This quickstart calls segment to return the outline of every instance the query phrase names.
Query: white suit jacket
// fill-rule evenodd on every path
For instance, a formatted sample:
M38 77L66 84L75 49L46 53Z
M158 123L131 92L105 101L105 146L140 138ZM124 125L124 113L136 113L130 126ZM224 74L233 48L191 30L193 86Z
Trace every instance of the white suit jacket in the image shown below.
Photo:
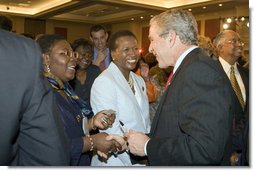
M146 92L146 86L144 80L139 76L132 72L130 72L132 78L134 82L135 90L135 96L123 75L116 65L112 61L108 68L97 77L94 82L91 91L91 105L94 112L95 113L105 109L111 109L116 111L116 118L112 128L108 128L105 132L114 134L123 135L119 125L120 125L119 120L123 122L128 129L149 133L150 129L149 108L149 104ZM118 157L112 156L108 159L106 163L99 160L97 155L93 156L92 162L91 166L128 166L132 165L130 159L129 155L126 151L122 153L116 156Z

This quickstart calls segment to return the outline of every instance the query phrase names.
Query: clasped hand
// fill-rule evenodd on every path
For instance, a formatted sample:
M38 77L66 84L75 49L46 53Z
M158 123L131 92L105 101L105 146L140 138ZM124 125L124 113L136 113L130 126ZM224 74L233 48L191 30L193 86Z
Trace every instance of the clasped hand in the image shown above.
M108 142L113 143L113 146L109 147L112 149L107 148L109 149L103 151L100 149L97 150L98 155L106 159L107 159L107 157L113 153L123 151L129 151L133 154L139 156L145 156L144 147L145 143L150 139L148 136L141 132L138 132L131 130L130 131L125 133L123 137L119 135L113 134L106 134L106 136L105 138ZM103 143L102 146L107 144L108 143Z
M118 138L117 140L110 138L108 134L103 132L104 133L98 133L92 136L92 137L94 144L94 150L96 150L98 155L103 158L105 159L109 158L107 157L113 154L111 153L115 153L117 152L122 151L122 143Z
M146 142L150 139L148 136L141 132L137 132L132 130L128 130L130 131L124 133L124 137L120 137L122 136L112 134L108 135L107 139L110 140L114 140L118 142L122 147L122 151L125 150L129 151L133 154L139 156L145 156L144 147Z

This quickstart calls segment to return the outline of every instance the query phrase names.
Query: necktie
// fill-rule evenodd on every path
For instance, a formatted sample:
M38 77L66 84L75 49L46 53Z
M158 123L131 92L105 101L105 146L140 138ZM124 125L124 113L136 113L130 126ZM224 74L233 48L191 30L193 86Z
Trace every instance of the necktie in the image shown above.
M244 101L242 95L241 90L235 76L234 67L235 66L231 66L230 78L231 84L237 96L242 108L244 109L244 104L245 106Z
M171 71L171 72L166 83L166 85L164 89L165 92L167 88L170 83L171 80L173 76L173 71Z

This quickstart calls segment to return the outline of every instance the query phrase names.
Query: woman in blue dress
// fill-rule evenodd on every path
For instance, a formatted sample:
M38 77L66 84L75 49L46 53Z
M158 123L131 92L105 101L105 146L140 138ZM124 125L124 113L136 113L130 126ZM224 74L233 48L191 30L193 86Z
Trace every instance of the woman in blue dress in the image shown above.
M71 158L70 165L77 166L89 166L92 153L93 152L97 153L105 158L111 153L121 149L121 146L116 141L106 140L108 134L104 133L99 133L90 135L90 130L102 129L106 129L112 125L115 119L115 115L112 113L107 113L102 111L94 115L89 105L78 97L67 82L74 78L75 72L75 68L77 64L78 53L73 52L71 47L64 37L51 34L53 35L42 35L37 41L39 44L42 52L44 76L46 77L54 92L57 106L60 112L65 131L70 140L70 150Z

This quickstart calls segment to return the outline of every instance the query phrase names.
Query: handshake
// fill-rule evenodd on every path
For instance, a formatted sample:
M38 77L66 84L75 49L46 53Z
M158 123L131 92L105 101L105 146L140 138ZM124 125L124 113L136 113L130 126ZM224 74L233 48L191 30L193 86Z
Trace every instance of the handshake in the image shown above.
M93 140L94 144L94 149L100 157L104 159L107 159L109 156L114 155L116 156L118 152L128 151L128 143L126 137L123 137L119 135L113 134L101 133L99 133L91 136Z
M138 156L145 156L144 148L145 144L150 138L143 133L127 129L123 123L119 120L119 125L121 130L123 134L123 136L122 136L115 134L99 133L92 135L91 134L90 145L90 151L92 150L97 152L98 156L99 156L103 159L107 159L108 157L112 155L116 155L120 152L126 151ZM92 128L106 129L110 127L111 127L115 120L115 111L113 110L104 110L99 112L90 120L92 120L91 124L90 124Z
M103 134L106 141L100 141L101 143L96 150L97 150L97 154L102 158L106 159L110 156L113 155L117 155L118 152L122 152L125 151L130 152L135 155L138 156L145 156L144 147L145 143L150 139L148 136L141 132L137 132L132 130L128 130L130 131L124 133L124 136L113 134L100 133L98 134Z

